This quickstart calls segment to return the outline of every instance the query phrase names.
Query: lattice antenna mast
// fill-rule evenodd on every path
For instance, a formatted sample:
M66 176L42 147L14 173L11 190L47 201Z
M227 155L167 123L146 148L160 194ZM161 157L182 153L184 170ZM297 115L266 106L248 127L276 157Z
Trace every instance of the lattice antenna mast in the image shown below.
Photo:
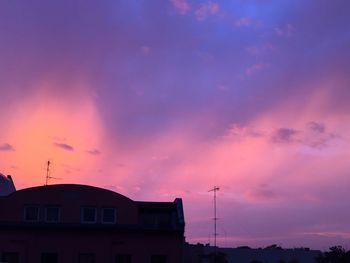
M47 163L46 176L45 186L47 186L49 182L50 179L54 179L59 180L62 178L58 178L50 176L50 167L51 163L48 159Z
M213 188L209 190L209 192L213 192L214 194L214 219L213 217L214 223L214 243L215 253L216 255L217 239L217 219L218 221L217 215L216 198L216 192L220 190L221 189L217 186L214 186Z

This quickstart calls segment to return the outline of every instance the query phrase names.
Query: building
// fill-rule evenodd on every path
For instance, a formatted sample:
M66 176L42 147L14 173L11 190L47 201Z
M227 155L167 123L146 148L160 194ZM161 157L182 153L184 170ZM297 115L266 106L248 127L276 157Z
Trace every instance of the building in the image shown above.
M16 191L16 189L11 176L9 175L6 176L0 173L0 196L5 196L10 194L11 193Z
M84 185L62 184L35 187L19 190L0 197L0 262L16 263L35 262L49 263L64 262L96 263L101 262L129 263L133 262L168 263L178 263L182 261L184 238L184 220L182 200L178 198L171 202L137 202L110 190Z

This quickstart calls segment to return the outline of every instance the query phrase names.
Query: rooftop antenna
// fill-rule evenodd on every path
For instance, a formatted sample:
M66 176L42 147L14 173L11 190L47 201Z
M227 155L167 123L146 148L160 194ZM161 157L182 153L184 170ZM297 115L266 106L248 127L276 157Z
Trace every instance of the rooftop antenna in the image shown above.
M50 176L50 167L51 163L49 159L47 162L46 175L45 187L46 186L47 186L49 182L50 179L54 179L59 180L62 178L58 178Z
M218 217L217 219L216 198L216 192L220 190L221 189L217 186L214 186L213 188L208 191L209 192L213 192L214 194L214 219L213 217L214 223L214 243L215 255L215 259L216 261L217 249L217 223Z

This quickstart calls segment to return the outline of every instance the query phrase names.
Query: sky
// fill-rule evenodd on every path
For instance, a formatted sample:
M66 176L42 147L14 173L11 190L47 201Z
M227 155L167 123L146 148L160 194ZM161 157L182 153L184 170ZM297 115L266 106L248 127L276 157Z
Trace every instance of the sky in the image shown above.
M172 201L177 197L183 198L186 224L186 239L190 242L213 243L213 193L207 191L215 186L221 187L217 197L219 246L240 246L263 247L274 243L286 247L306 247L325 249L332 245L342 245L350 250L349 200L350 174L350 2L346 0L282 0L136 0L86 1L3 0L0 4L0 173L12 175L18 189L45 184L46 162L51 161L51 177L50 184L63 183L87 184L114 190L135 200Z

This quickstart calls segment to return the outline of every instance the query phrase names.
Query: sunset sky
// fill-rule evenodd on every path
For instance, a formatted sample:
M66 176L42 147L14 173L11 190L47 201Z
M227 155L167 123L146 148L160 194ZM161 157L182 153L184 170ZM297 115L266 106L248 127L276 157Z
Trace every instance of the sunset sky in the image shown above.
M325 249L332 245L350 246L350 0L234 0L113 0L109 1L77 0L52 1L40 0L16 1L2 0L0 6L0 173L12 175L18 189L44 184L47 160L51 160L51 175L60 178L49 183L66 183L87 184L110 189L136 200L171 201L176 197L183 197L186 223L186 239L191 242L213 243L213 195L207 191L215 185L221 186L218 195L218 245L223 246L249 245L253 247L266 246L274 243L287 247L307 247Z

